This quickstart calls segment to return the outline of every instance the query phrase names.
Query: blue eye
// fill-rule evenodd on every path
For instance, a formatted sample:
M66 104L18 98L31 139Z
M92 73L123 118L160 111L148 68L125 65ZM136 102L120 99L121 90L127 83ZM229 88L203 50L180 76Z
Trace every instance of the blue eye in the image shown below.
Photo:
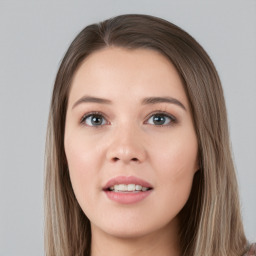
M153 115L148 119L148 121L147 122L152 125L161 126L165 125L169 125L170 123L175 122L175 118L167 115L166 114L158 113Z
M107 124L107 122L105 118L100 114L90 114L88 115L83 117L81 123L83 123L88 126L101 126Z

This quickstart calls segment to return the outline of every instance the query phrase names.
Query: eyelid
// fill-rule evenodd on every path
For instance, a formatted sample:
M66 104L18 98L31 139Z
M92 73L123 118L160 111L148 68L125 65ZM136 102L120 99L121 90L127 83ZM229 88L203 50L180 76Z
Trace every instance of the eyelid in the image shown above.
M167 126L172 125L175 123L177 123L177 118L173 115L165 111L159 110L157 110L152 112L148 115L143 123L146 124L151 117L158 114L161 115L163 115L171 119L171 120L170 124L164 125L158 125L159 127L163 126ZM86 126L89 126L84 123L85 119L92 115L97 115L101 116L106 120L107 124L101 125L96 128L98 128L105 125L109 125L111 123L108 121L108 117L106 115L99 111L91 111L89 112L84 114L80 120L79 123ZM95 125L94 127L96 127Z
M80 120L79 123L86 126L90 127L94 127L98 128L102 126L110 124L110 122L109 122L107 117L106 116L106 115L99 111L90 111L92 112L85 113ZM107 124L102 125L98 126L90 126L85 124L86 117L87 118L91 116L93 115L97 115L101 116L106 120Z
M158 127L165 126L169 126L175 124L173 123L177 123L177 118L173 115L165 111L157 110L151 113L147 116L145 121L143 122L146 123L147 123L149 119L153 116L158 114L161 115L165 116L171 119L171 120L170 124L164 125L158 125Z

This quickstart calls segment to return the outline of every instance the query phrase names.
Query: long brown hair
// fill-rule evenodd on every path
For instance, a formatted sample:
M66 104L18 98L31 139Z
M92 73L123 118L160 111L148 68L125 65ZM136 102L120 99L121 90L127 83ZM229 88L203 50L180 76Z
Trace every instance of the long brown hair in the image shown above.
M175 25L159 18L145 15L123 15L87 27L79 33L70 46L65 55L58 71L53 91L49 116L46 147L45 202L45 247L47 256L82 256L90 254L90 222L81 209L72 190L64 148L64 132L67 104L73 76L84 59L93 52L106 47L114 46L129 49L145 48L156 50L168 58L176 68L182 80L191 108L199 146L200 169L195 175L191 193L188 201L180 213L180 244L183 255L190 256L220 255L227 256L240 256L246 251L247 244L241 219L237 183L231 155L225 102L219 77L213 64L206 52L191 36Z

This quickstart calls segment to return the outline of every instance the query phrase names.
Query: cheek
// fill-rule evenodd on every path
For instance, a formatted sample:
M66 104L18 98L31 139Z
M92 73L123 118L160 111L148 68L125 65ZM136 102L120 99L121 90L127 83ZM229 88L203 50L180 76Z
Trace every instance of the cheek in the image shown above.
M93 199L91 194L92 188L92 184L95 184L95 178L98 176L95 172L95 164L98 162L94 160L97 154L96 155L94 147L88 147L81 139L73 137L75 136L70 136L70 139L68 138L65 139L65 151L68 164L69 171L71 183L76 197L81 207L84 208L84 202L87 201L88 204L89 201L85 200L85 196Z
M198 147L196 137L191 135L187 139L183 136L175 136L175 138L166 139L166 140L162 142L160 146L151 146L152 149L154 149L151 154L155 156L154 158L155 168L159 168L159 167L163 170L163 174L173 178L174 179L179 179L185 175L190 173L194 174L198 168Z
M68 163L69 169L71 173L77 173L83 176L86 172L85 171L89 165L88 161L90 158L90 151L87 150L84 146L81 140L78 139L74 137L70 138L69 140L69 138L65 139L65 151Z
M191 189L194 175L198 168L198 161L197 156L198 148L197 143L196 136L189 136L189 139L184 137L183 139L177 136L176 139L172 139L170 143L165 143L161 150L155 151L154 153L156 157L155 158L154 166L157 171L158 181L158 186L162 188L161 191L164 199L166 199L164 203L171 203L172 208L175 204L178 209L183 207L187 200L190 194ZM165 195L169 195L168 197Z

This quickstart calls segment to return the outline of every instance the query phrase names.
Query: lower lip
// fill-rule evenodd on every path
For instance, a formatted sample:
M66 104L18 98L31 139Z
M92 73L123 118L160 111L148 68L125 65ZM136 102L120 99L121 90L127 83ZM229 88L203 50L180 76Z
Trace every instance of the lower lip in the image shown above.
M109 199L122 204L131 204L136 203L141 201L147 197L149 196L152 191L153 190L147 190L149 191L139 192L124 192L126 193L118 192L108 191L104 191Z

